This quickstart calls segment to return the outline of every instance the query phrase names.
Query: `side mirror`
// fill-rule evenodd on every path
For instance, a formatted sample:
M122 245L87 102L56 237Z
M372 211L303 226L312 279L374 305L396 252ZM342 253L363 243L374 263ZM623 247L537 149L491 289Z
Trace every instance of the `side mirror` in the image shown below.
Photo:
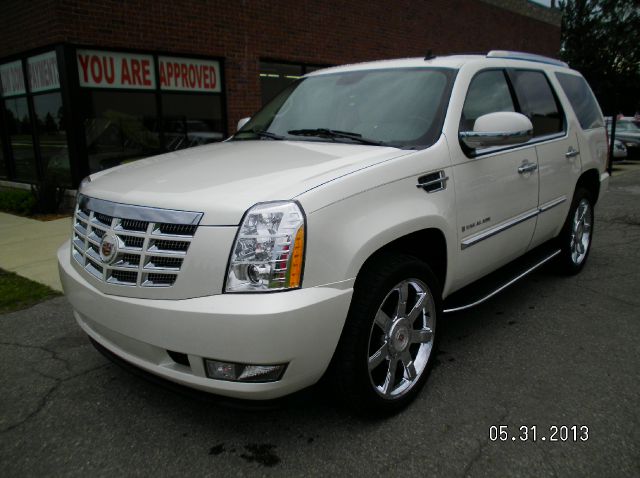
M237 124L237 130L235 131L239 131L246 123L250 121L251 118L250 117L247 117L240 119Z
M483 115L476 120L472 131L464 131L459 133L459 137L462 143L472 149L499 146L513 145L525 143L531 139L533 135L533 126L530 120L524 114L513 112L496 112Z

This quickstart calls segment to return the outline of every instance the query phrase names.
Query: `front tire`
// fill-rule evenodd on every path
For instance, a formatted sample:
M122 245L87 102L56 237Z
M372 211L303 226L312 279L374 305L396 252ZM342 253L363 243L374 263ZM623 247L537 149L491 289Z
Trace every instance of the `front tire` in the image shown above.
M398 411L406 406L413 400L425 383L432 364L436 346L436 323L441 310L440 286L435 276L427 264L412 256L400 254L388 254L375 259L364 267L357 280L349 313L339 344L333 359L331 372L341 398L358 411L368 414L385 415Z
M581 271L587 260L591 247L594 228L594 210L592 197L588 190L582 188L578 188L575 193L567 219L559 236L561 251L557 262L560 272L565 274L572 275L576 274Z

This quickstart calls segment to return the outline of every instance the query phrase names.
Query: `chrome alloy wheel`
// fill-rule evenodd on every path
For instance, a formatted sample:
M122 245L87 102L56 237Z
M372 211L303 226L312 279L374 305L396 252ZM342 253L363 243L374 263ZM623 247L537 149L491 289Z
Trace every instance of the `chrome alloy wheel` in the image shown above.
M435 327L436 308L434 300L426 284L419 279L407 279L397 284L386 296L377 312L369 334L368 368L370 381L377 393L385 399L396 399L406 394L419 380L425 370L433 348Z
M572 222L570 243L571 259L576 265L580 265L586 257L591 239L592 221L592 210L588 199L582 198L577 207Z

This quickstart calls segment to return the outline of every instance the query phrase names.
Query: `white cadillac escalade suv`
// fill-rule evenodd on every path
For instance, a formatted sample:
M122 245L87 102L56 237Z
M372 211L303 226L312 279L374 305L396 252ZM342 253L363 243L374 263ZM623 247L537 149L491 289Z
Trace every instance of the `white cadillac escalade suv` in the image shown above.
M97 347L139 368L179 384L232 397L262 400L280 397L316 383L326 372L341 396L362 410L383 413L400 409L415 397L428 376L442 314L474 306L550 259L563 271L576 274L586 263L593 235L594 205L607 183L607 141L602 114L583 76L554 59L514 52L494 51L484 55L393 60L331 68L309 74L287 87L225 142L170 153L92 174L79 188L71 241L58 251L61 280L78 322Z

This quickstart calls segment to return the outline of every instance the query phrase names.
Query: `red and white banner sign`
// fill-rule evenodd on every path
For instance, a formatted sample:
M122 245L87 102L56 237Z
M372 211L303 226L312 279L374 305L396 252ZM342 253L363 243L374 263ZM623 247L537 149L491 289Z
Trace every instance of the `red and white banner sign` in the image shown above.
M219 62L204 60L175 57L169 57L159 56L159 66L160 86L162 90L179 91L208 92L221 92Z
M52 51L47 53L28 58L27 63L30 91L34 93L60 88L56 52Z
M122 53L90 50L77 50L77 60L80 84L84 87L136 89L154 89L156 85L153 61L152 55Z
M89 50L77 50L77 60L80 83L82 87L105 88L138 89L154 89L156 85L154 64L152 55L123 53ZM161 90L172 91L183 91L216 93L221 92L220 73L220 66L218 61L160 56L158 66L160 85Z
M13 62L2 65L0 65L0 81L2 85L2 96L5 97L23 94L26 92L21 60L18 60Z

